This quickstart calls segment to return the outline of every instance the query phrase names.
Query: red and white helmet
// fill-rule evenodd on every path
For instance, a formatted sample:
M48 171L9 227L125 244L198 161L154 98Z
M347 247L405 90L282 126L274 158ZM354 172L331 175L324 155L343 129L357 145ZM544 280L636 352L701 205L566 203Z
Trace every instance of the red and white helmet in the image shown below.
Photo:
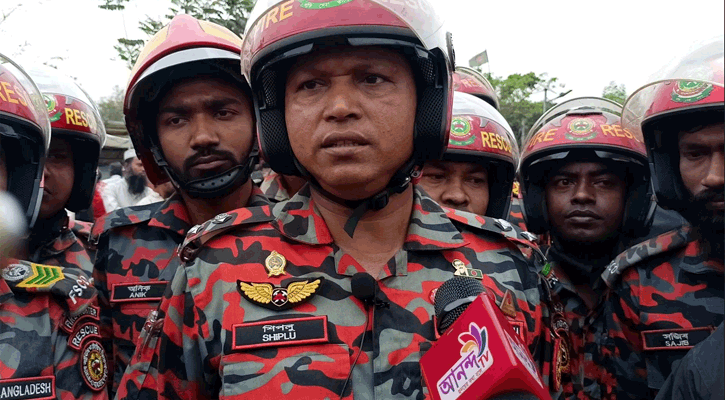
M308 0L259 0L250 14L242 47L242 71L253 89L258 126L260 149L272 169L279 173L289 175L302 175L290 146L285 122L283 90L287 63L295 57L311 52L316 44L329 43L331 38L337 43L353 46L390 46L403 53L410 62L416 78L418 98L413 160L418 165L429 159L439 159L445 149L452 105L451 74L454 63L451 36L444 31L442 22L427 0L416 0L395 2L382 0L342 0L321 2Z
M69 211L77 212L86 209L90 206L93 196L100 153L106 139L106 131L97 107L90 97L74 80L51 69L31 69L29 73L40 89L44 98L51 125L53 137L62 137L70 141L73 149L74 163L74 183L69 200L65 206Z
M7 191L16 197L26 215L29 227L35 222L41 201L43 168L50 142L51 129L47 111L41 92L29 76L22 68L7 57L0 53L0 86L2 87L0 99L0 145L8 176Z
M508 217L511 201L511 194L519 157L519 149L511 128L505 119L493 106L479 98L466 93L455 92L452 116L452 121L448 145L442 160L458 162L468 162L487 166L489 178L489 200L486 216L503 219Z
M640 134L624 128L620 125L621 105L606 99L591 97L584 97L566 101L549 110L533 125L524 142L519 170L519 180L524 201L524 215L528 229L532 232L542 234L549 230L546 204L544 192L547 174L557 169L551 163L561 164L586 159L607 161L627 164L628 192L622 228L629 235L635 237L649 229L655 205L651 198L650 176L644 142Z
M231 31L217 24L197 19L188 15L177 15L145 44L131 72L124 101L124 111L127 127L138 157L142 161L149 180L155 185L170 181L193 197L209 198L222 196L245 182L257 160L257 150L253 150L245 165L235 167L217 176L186 182L171 169L165 159L160 147L156 130L155 110L164 92L180 80L200 75L212 75L227 80L249 94L248 85L239 71L241 38Z
M475 70L464 66L456 66L455 71L453 74L453 90L457 92L461 92L470 94L482 99L498 110L499 108L499 100L495 90L491 84L482 74Z
M646 144L653 175L653 183L659 204L666 208L684 210L688 205L688 196L679 172L678 135L680 131L723 121L723 112L725 111L723 62L724 44L722 36L699 47L682 58L661 73L648 84L637 90L626 100L622 115L622 125L630 131L642 135Z

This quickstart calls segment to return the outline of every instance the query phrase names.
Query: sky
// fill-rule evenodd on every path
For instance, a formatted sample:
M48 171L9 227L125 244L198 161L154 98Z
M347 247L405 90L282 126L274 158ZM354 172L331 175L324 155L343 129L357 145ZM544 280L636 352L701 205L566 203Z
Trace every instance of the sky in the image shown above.
M722 0L654 1L632 0L584 1L538 1L430 0L443 16L453 37L458 65L467 65L470 58L486 49L490 62L482 67L497 76L528 72L543 73L556 78L566 86L554 92L573 90L566 98L585 96L600 96L604 87L612 80L625 85L628 94L645 84L650 76L696 43L722 34L725 30L725 4ZM99 0L1 0L0 13L14 10L0 26L0 51L24 66L49 62L65 74L75 77L84 89L96 100L111 94L114 86L125 87L129 72L125 62L119 59L113 47L117 38L146 39L145 35L138 29L138 22L148 16L157 17L165 14L171 2L164 0L131 0L123 12L98 9Z

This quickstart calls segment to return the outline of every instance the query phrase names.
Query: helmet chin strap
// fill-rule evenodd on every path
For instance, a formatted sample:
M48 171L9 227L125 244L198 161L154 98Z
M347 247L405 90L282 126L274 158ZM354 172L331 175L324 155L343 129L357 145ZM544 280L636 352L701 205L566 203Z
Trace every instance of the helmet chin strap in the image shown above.
M345 232L352 238L357 225L366 212L381 210L387 206L391 196L404 192L409 185L412 179L419 176L418 162L411 158L406 164L395 173L387 185L383 190L372 196L361 200L347 200L333 194L323 188L295 158L294 161L298 168L314 188L330 200L353 210L351 215L346 222L344 228Z
M257 163L258 155L258 150L255 144L249 155L245 164L238 165L220 174L211 177L187 181L182 178L171 168L163 157L159 148L156 146L151 147L151 151L158 166L164 170L174 185L178 188L186 193L189 197L197 199L208 199L222 197L227 195L248 181L255 164Z

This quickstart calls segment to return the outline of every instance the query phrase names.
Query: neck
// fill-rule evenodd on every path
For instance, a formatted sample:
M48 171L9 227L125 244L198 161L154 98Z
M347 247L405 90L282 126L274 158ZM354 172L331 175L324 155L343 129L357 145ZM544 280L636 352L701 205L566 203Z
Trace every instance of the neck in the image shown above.
M289 197L293 197L307 182L304 178L295 176L285 175L280 175L280 182L282 186L285 190Z
M374 277L378 276L385 265L402 247L405 241L412 211L414 198L412 185L401 193L391 196L389 202L386 207L380 210L366 212L359 222L354 233L354 238L350 238L343 228L353 210L329 199L312 187L312 197L334 240L335 244L352 257L369 273Z
M191 198L185 192L180 191L181 196L188 211L189 218L191 219L192 224L196 225L201 224L224 212L230 211L247 205L251 196L253 186L251 180L247 180L245 183L226 196L218 198L206 199Z

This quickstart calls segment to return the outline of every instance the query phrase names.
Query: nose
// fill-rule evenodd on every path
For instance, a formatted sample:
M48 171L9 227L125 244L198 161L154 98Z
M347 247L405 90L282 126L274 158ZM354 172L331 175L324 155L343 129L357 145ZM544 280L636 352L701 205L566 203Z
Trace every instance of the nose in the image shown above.
M357 95L358 89L352 80L352 76L337 77L332 79L327 94L327 104L323 116L325 121L330 122L343 122L361 118L361 110Z
M702 182L703 185L709 188L714 188L722 191L723 186L725 186L725 153L721 151L713 154L710 164L708 172Z
M206 115L197 115L192 122L192 136L190 142L190 147L194 150L204 148L213 147L219 145L219 136L216 131L213 117Z
M467 194L464 190L462 180L454 178L450 178L446 184L441 196L441 201L445 206L461 210L468 211L468 207L470 203L470 200Z
M585 180L580 180L575 187L575 191L573 195L571 200L572 204L581 204L594 203L595 201L594 190L590 183Z

